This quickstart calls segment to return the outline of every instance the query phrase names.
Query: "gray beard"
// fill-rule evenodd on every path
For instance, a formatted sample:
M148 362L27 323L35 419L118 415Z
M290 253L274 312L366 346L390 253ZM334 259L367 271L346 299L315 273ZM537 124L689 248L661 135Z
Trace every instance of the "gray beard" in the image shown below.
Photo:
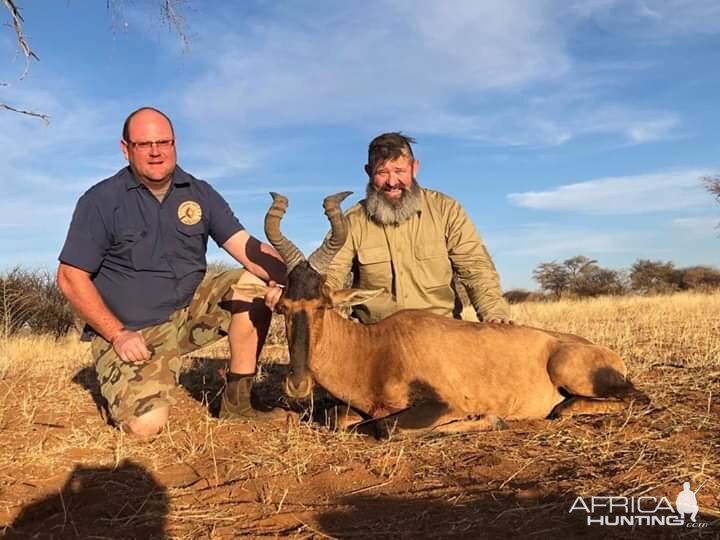
M395 203L390 202L383 196L382 189L378 190L370 181L367 185L365 207L368 217L372 220L381 225L398 225L407 221L421 209L421 189L417 182L413 179L412 183L403 193L400 199Z

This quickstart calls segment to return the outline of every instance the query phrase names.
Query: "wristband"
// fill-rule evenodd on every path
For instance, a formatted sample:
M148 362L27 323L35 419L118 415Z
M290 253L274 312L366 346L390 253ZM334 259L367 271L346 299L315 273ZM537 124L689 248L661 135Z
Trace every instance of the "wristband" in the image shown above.
M109 340L109 342L112 346L113 345L115 340L119 337L121 333L122 333L127 330L126 329L125 327L121 327Z

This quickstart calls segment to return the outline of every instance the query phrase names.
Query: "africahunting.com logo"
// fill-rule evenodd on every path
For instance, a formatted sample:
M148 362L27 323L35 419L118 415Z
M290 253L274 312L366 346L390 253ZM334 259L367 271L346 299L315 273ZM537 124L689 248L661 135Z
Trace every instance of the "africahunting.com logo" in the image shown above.
M704 483L699 486L696 490L692 491L689 482L684 482L682 491L677 495L674 507L666 497L641 496L637 497L609 496L577 497L568 512L586 512L588 525L614 526L674 526L692 528L701 528L706 527L707 523L697 521L699 507L695 496L701 488Z

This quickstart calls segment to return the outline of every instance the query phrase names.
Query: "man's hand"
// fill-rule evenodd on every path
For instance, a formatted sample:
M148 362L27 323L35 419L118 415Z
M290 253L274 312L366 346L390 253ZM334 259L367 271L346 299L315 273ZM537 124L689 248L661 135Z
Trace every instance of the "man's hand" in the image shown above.
M486 321L490 323L501 324L505 324L512 325L516 324L513 320L509 319L504 319L497 318Z
M113 348L122 361L132 364L142 364L149 360L151 355L146 346L144 338L141 333L135 331L124 329L113 338L112 343Z
M265 296L264 301L265 304L272 312L279 301L282 295L284 286L279 284L271 279L268 283L268 291Z

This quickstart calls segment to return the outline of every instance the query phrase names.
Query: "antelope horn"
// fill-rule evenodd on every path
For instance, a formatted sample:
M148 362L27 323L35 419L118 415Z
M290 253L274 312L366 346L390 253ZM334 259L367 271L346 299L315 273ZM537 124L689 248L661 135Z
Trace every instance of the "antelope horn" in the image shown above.
M275 192L270 192L273 202L266 214L265 218L264 227L266 236L275 249L276 249L286 263L288 275L295 266L305 260L304 255L293 243L283 236L280 230L280 222L286 211L288 206L288 198Z
M347 220L343 214L340 203L353 192L347 191L329 196L324 199L323 206L331 225L331 231L329 236L327 236L320 247L312 253L308 259L309 264L318 272L323 274L335 255L345 243L348 232L348 227Z

